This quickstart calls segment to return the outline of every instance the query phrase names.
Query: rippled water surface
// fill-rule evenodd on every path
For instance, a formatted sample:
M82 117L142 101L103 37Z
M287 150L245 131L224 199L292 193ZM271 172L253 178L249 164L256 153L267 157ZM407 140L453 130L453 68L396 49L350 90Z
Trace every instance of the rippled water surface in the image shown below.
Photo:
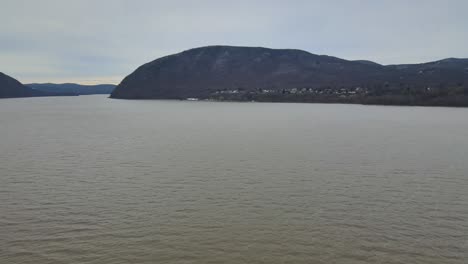
M104 96L81 96L0 100L0 263L343 263L468 263L468 109L307 104L187 102L175 101L136 101L108 99Z

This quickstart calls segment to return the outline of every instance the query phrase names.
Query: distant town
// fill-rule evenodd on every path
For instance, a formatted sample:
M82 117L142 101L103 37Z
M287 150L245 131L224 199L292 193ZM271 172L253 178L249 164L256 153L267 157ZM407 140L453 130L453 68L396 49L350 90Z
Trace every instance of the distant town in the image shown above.
M367 89L359 87L354 87L352 88L342 88L338 89L326 88L301 88L279 89L263 89L259 88L253 91L249 92L242 89L228 90L219 90L214 93L216 94L240 94L244 93L257 94L304 94L327 95L335 95L344 97L359 94L364 94L369 93Z
M458 106L468 106L467 93L468 95L468 87L463 82L458 84L446 85L442 84L435 86L409 85L398 85L386 84L363 87L359 86L349 87L323 87L313 88L309 87L297 88L275 89L256 89L252 90L236 89L230 89L216 90L207 98L199 98L203 99L225 101L244 101L275 102L305 102L328 103L352 103L365 104L410 105Z

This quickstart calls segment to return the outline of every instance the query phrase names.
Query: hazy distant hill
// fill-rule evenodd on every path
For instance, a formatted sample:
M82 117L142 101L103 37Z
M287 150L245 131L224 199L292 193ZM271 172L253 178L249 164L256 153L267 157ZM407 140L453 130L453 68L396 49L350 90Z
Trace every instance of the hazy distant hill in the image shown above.
M443 105L468 105L468 101L465 97L468 83L468 59L447 59L429 63L385 66L369 61L350 61L329 56L311 54L305 51L288 49L273 49L254 47L209 46L189 50L176 54L160 58L143 65L129 75L119 84L111 95L112 98L140 99L182 99L192 97L225 100L235 100L331 102L381 103L400 104Z
M50 93L62 93L62 94L66 93L78 95L101 94L109 94L115 89L115 85L111 84L89 85L84 85L69 83L60 84L46 83L38 84L40 83L34 83L32 84L25 84L28 86L37 90Z
M44 96L47 94L33 89L29 87L25 86L15 79L5 74L0 72L0 98L6 98L25 97Z

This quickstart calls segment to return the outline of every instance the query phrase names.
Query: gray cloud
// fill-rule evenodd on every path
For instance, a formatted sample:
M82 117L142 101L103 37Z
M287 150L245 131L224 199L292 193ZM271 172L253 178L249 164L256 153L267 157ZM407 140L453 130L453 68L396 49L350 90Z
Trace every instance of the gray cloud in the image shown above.
M313 53L333 55L347 59L366 59L385 64L422 62L449 57L468 57L468 17L464 13L468 8L468 1L462 0L415 0L411 1L393 0L281 1L220 1L212 1L96 0L2 0L0 12L0 70L18 78L21 82L65 81L88 82L118 82L138 66L161 56L200 46L218 44L304 49Z

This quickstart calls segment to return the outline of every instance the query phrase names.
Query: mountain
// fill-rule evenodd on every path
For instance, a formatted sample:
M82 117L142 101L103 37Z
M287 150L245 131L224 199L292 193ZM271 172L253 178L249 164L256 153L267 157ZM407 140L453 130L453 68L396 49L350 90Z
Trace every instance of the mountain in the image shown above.
M315 55L301 50L275 49L252 47L210 46L190 50L158 59L139 67L136 71L125 78L116 88L111 96L115 98L165 98L204 97L218 90L227 90L241 89L249 91L259 89L285 89L313 85L318 86L338 82L345 82L351 84L358 84L362 81L360 73L367 72L369 76L379 78L381 66L343 60L335 57Z
M46 83L34 83L30 84L26 84L26 86L48 93L72 94L77 95L102 94L109 94L115 89L115 85L111 84L89 85L84 85L69 83L60 84Z
M441 102L440 98L453 100L457 96L457 105L466 104L458 99L464 95L468 82L468 59L448 59L428 63L384 66L370 61L351 61L329 56L312 54L306 51L290 49L272 49L256 47L209 46L189 50L176 54L160 58L141 66L123 80L111 94L111 98L136 99L182 99L194 97L202 99L234 100L332 102L379 103L380 99L396 101L389 104L401 104L442 105L451 103Z
M7 98L24 97L45 96L46 94L42 92L33 89L29 87L25 86L15 79L1 72L0 73L0 98Z

